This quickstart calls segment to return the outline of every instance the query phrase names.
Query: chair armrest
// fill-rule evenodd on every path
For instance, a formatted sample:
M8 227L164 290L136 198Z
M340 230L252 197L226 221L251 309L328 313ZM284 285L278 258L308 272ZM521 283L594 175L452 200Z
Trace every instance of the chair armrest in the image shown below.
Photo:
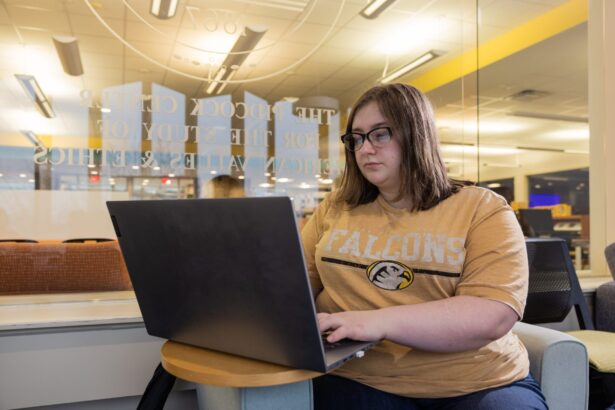
M596 326L597 330L615 332L615 280L601 285L596 291L595 304Z
M589 381L589 370L587 350L579 340L567 334L554 330L524 323L519 321L513 328L513 332L521 339L528 352L531 372L538 382L550 408L557 409L569 409L573 410L586 409L588 405Z

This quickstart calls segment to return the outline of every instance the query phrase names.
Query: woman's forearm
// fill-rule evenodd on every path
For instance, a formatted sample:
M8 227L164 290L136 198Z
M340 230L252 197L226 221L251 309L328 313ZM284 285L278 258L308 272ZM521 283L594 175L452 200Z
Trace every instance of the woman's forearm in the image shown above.
M455 352L479 348L505 335L518 319L517 314L506 304L499 302L471 296L457 296L441 300L412 305L402 305L368 311L346 312L331 314L319 314L321 330L333 330L328 340L333 342L343 338L349 338L357 340L376 340L385 339L417 349L436 352Z
M505 335L512 327L518 318L517 314L508 306L500 302L469 296L458 296L437 301L413 305L397 306L381 309L385 326L385 338L394 342L410 346L417 349L441 352L448 352L461 351L479 348Z

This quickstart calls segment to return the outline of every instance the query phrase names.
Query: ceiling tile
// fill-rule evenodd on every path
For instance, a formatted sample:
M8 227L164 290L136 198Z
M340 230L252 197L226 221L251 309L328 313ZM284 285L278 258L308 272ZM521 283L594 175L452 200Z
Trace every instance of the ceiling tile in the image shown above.
M377 41L369 32L350 29L342 29L333 35L326 45L337 47L342 47L357 50L363 50L367 48L372 48Z
M162 64L166 64L169 60L171 56L172 52L172 45L158 44L153 42L145 41L132 41L131 44L133 47L146 56L155 61ZM129 49L126 55L135 57L139 56L139 54Z
M89 52L96 53L111 54L115 56L119 56L123 54L124 46L115 39L96 36L83 35L79 37L79 47L82 52Z
M28 9L15 7L10 9L10 14L13 24L19 27L25 27L42 29L47 30L55 34L70 34L68 17L65 12L59 11L42 10L34 9Z
M99 53L101 52L87 52L81 51L81 58L84 69L87 75L88 68L94 68L98 67L103 68L109 68L122 69L124 66L122 58L118 58L118 55Z
M71 13L68 15L71 24L73 35L79 37L80 35L101 36L111 38L112 35L106 27L102 25L98 19L91 15L83 15ZM105 21L114 31L120 35L122 35L124 30L124 21L120 19L106 19Z
M0 25L0 44L3 44L4 46L18 43L19 39L15 30L12 25Z
M94 11L104 19L110 18L115 19L124 19L127 11L122 1L112 0L98 0L90 2ZM70 2L67 6L72 13L92 15L93 14L89 7L82 1L77 1Z
M157 25L148 26L136 21L130 21L126 23L126 29L123 36L128 42L139 41L150 41L159 44L170 45L174 43L179 28L173 26Z
M512 29L530 20L543 14L551 8L547 5L519 0L496 0L487 6L481 9L481 23L501 27L508 29Z

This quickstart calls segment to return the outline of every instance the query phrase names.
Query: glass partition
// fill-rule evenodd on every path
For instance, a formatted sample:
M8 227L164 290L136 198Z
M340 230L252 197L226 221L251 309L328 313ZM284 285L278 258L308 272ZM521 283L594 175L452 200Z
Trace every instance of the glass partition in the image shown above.
M589 165L588 71L587 1L560 0L545 2L504 2L480 0L478 6L481 19L478 27L479 59L478 86L479 173L481 181L497 183L502 180L513 180L513 193L511 203L515 209L532 208L547 208L552 211L555 229L552 235L566 238L580 270L590 269L587 253L589 246L589 185L587 176ZM570 185L563 194L561 184ZM580 261L579 247L585 253ZM502 14L506 14L509 18L501 19Z
M494 59L492 47L527 23L557 9L564 1L535 2L532 6L498 1L443 0L386 2L381 10L364 1L344 0L157 2L148 0L114 1L39 2L16 0L0 4L0 74L0 239L28 239L55 246L42 256L33 244L23 257L41 261L55 251L58 266L68 263L70 248L61 241L78 238L116 238L105 207L107 200L142 199L183 199L226 196L289 195L294 201L296 214L301 223L333 186L343 170L343 147L339 140L352 102L367 88L382 82L408 82L424 90L433 102L446 163L451 177L479 182L513 179L515 204L528 203L528 175L587 167L586 84L585 27L581 24ZM0 249L3 257L14 251ZM65 292L85 290L66 287ZM46 291L44 287L23 293Z

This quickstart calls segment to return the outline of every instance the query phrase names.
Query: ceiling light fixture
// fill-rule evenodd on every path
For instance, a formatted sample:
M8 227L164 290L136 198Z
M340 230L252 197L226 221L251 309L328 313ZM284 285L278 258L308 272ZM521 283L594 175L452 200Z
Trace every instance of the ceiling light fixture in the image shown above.
M55 113L48 99L41 89L39 85L34 76L28 75L16 74L15 76L23 88L30 99L35 103L37 107L45 117L50 118L55 117Z
M245 61L250 53L256 46L268 29L259 25L258 27L245 27L245 34L238 37L235 43L211 81L206 91L207 94L220 94L222 90L226 87L227 82L234 76L236 72Z
M52 39L64 71L71 76L79 76L84 73L79 50L77 37L68 36L53 36Z
M555 114L543 113L535 112L518 111L514 111L507 114L513 116L529 118L550 120L559 121L575 122L584 123L588 123L588 118L586 117Z
M411 61L411 62L396 69L392 72L382 77L379 82L384 84L389 83L394 80L405 75L419 67L440 56L442 54L432 50Z
M236 73L236 69L232 70L231 70L229 74L226 78L226 81L222 83L221 84L216 93L219 94L221 94L225 87L227 86L228 82L229 81L230 81L235 74Z
M169 19L175 16L177 10L178 4L178 0L152 0L150 10L151 14L160 19Z
M39 138L33 131L29 130L20 130L20 134L21 133L36 147L45 147L45 145L41 142Z
M394 3L397 1L395 0L372 0L367 6L360 11L360 15L368 19L373 19L377 18L380 14Z

